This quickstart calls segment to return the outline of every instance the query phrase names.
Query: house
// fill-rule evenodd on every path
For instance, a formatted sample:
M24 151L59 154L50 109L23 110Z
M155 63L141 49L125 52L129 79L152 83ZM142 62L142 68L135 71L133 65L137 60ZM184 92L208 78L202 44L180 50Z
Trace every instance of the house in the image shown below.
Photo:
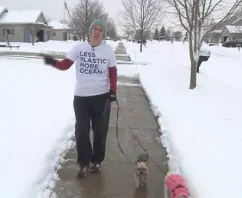
M209 33L205 39L206 40L212 43L219 43L220 42L221 34L222 30L218 29L215 30Z
M214 43L225 42L228 38L231 40L238 39L242 37L242 32L238 31L242 28L239 27L242 27L242 19L240 15L235 15L231 17L224 23L224 24L220 26L215 30L211 32L208 36L209 37L208 39L209 41ZM233 25L236 28L232 28ZM236 29L236 33L235 31Z
M67 25L57 21L51 21L47 24L52 27L52 40L66 41L67 40L76 40L75 37L74 30Z
M221 33L221 37L223 42L226 42L228 40L235 40L242 39L242 26L226 25L222 32Z
M29 30L26 26L31 24L33 26L37 25L40 30L37 34L38 41L44 42L50 40L51 38L51 33L52 29L51 28L48 24L46 19L42 11L40 10L17 10L15 11L9 10L5 7L0 7L0 41L2 41L6 42L9 37L9 42L25 42L29 43L32 41L32 37Z

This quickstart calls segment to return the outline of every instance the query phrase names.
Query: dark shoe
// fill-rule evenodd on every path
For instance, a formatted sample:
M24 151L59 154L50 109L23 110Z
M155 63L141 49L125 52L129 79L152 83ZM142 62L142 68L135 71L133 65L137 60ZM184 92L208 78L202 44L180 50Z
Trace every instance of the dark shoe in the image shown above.
M101 170L101 166L102 165L98 164L95 163L91 165L91 172L99 172Z
M77 176L81 178L82 177L84 177L88 174L89 170L89 166L85 165L87 166L80 166L80 168L78 172Z

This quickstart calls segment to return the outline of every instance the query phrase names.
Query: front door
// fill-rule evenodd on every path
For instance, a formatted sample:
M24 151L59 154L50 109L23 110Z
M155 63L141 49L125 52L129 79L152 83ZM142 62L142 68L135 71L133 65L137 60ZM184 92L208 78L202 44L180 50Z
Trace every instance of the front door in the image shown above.
M51 38L50 37L50 31L47 31L46 33L47 37L46 39L48 42Z
M29 43L31 42L30 36L31 37L30 33L28 29L24 29L24 42Z
M63 40L66 41L67 41L67 32L63 32Z

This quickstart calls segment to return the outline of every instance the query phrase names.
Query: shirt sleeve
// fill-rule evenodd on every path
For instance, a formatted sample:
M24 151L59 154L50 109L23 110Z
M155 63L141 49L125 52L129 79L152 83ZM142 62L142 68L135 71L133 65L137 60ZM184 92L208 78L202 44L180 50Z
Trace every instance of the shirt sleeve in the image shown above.
M66 58L74 62L77 60L78 56L78 45L75 45L68 53Z
M111 48L110 53L108 64L109 69L110 68L116 66L117 62L116 64L116 58L114 50Z

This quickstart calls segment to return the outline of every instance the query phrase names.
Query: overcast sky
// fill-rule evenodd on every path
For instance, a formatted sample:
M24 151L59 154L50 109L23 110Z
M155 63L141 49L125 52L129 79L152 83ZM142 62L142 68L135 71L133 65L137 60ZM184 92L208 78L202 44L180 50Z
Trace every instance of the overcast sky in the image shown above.
M51 20L55 20L59 21L59 20L64 18L64 0L0 0L0 7L5 6L10 10L41 10L43 11L45 16ZM100 0L98 1L102 2L106 10L116 23L118 31L120 32L121 28L119 27L117 22L118 12L122 7L121 0ZM78 0L66 0L67 5L70 10L78 3ZM68 15L66 11L65 18L66 19L68 19Z
M50 18L52 20L59 20L63 18L64 0L0 0L0 8L1 6L5 6L10 10L17 10L19 9L24 10L22 9L28 10L33 9L42 10L46 16ZM98 0L103 3L104 7L111 17L115 19L117 17L117 13L121 6L121 0ZM66 0L68 6L70 10L77 4L78 0ZM66 17L68 16L66 13Z

